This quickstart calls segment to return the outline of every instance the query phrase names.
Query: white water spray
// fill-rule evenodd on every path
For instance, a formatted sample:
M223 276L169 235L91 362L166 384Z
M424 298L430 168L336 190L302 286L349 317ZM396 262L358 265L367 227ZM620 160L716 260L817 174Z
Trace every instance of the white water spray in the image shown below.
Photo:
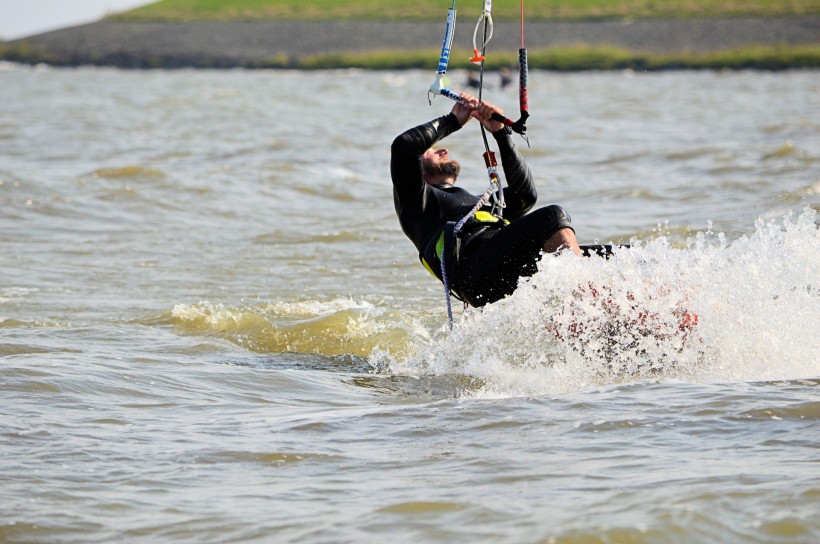
M420 342L409 359L390 361L389 368L392 373L419 376L465 375L483 386L466 394L478 396L525 396L567 392L612 383L650 379L714 382L762 381L820 377L820 235L817 212L808 208L798 215L754 223L754 232L730 242L725 236L708 231L691 238L686 249L673 249L665 236L618 252L610 259L578 259L568 254L544 257L537 274L525 281L512 296L483 309L465 311L451 333L444 332L432 343Z

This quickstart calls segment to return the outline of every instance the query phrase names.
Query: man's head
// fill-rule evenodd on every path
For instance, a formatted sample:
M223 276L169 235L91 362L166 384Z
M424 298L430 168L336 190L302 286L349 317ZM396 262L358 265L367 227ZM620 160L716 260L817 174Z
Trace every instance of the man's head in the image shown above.
M454 185L460 172L461 166L457 161L449 158L448 150L446 148L436 149L430 148L422 156L423 177L425 182L430 185Z

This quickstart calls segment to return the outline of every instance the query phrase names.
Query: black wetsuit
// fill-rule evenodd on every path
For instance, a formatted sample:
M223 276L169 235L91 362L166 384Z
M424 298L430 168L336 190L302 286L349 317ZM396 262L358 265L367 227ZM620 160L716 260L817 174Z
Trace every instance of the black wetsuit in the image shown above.
M544 243L558 230L565 227L571 228L569 215L559 206L553 205L526 214L536 203L537 195L530 170L512 142L509 130L504 129L493 134L499 149L499 155L508 187L504 188L504 218L511 223L469 220L462 229L453 266L448 268L448 278L452 291L467 303L477 307L494 302L512 293L516 288L520 277L535 274ZM469 213L480 198L457 186L430 186L423 180L422 155L437 142L461 128L455 115L449 114L432 121L409 129L394 140L391 150L391 172L394 188L394 204L403 230L416 246L420 257L435 275L441 279L440 260L442 235L448 223L453 224ZM482 210L490 211L489 205Z

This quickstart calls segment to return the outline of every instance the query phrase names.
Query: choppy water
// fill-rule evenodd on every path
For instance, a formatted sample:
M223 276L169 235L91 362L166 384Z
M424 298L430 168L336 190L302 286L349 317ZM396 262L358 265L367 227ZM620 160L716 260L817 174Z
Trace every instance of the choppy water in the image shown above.
M553 257L514 296L482 311L458 311L454 330L448 332L442 288L422 270L394 215L388 169L390 140L403 129L448 111L445 99L426 104L431 73L52 70L2 66L0 79L0 542L815 542L820 540L820 338L820 114L820 75L817 71L784 73L530 74L531 148L523 150L539 181L540 205L558 202L571 211L580 239L635 243L609 261ZM468 126L446 143L464 165L464 185L479 193L485 186L478 126ZM486 97L515 112L516 92L488 89ZM698 314L698 326L680 329L685 310Z

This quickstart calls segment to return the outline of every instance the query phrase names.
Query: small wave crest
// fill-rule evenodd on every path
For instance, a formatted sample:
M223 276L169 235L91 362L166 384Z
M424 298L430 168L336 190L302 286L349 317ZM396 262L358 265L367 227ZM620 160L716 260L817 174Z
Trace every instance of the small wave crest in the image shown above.
M172 325L181 334L222 338L251 351L259 353L293 353L329 356L348 355L366 357L376 349L398 356L406 349L412 335L426 335L426 331L411 314L384 309L367 302L358 302L348 298L330 301L274 302L257 306L229 306L207 302L192 304L179 304L154 321Z
M159 169L135 165L129 165L120 167L102 168L98 169L91 173L92 176L100 178L111 179L140 179L165 178L165 173Z
M535 276L526 280L512 296L482 309L468 310L457 319L452 332L442 328L433 341L411 344L411 357L401 358L375 352L370 363L389 373L424 377L462 375L473 379L475 385L469 396L526 396L566 392L626 381L662 379L702 382L760 381L809 378L820 376L820 344L814 331L820 330L820 281L820 235L817 212L808 208L800 214L755 223L754 232L732 241L709 230L690 238L685 249L675 249L664 236L646 243L634 239L632 249L619 251L610 259L578 259L568 254L544 257Z

